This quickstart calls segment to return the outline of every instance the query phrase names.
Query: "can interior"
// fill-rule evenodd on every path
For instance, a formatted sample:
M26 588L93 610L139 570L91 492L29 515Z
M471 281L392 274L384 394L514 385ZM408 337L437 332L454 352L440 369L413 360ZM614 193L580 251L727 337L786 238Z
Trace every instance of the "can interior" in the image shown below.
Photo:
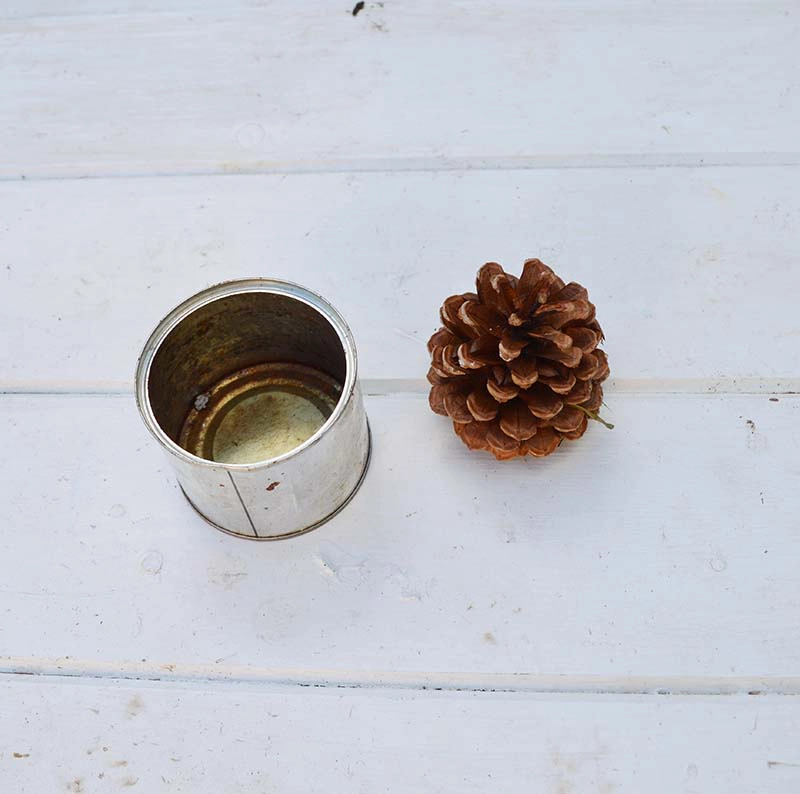
M155 354L148 378L148 395L155 419L166 434L185 450L204 459L231 464L254 463L274 458L302 444L322 426L338 404L346 374L346 355L341 341L332 324L315 308L291 296L272 292L255 291L235 293L212 301L191 312L168 333Z

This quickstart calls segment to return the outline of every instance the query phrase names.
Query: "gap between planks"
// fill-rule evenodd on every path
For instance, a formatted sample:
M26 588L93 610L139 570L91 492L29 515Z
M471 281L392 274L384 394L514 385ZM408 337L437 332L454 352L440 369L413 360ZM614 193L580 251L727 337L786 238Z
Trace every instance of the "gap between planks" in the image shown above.
M419 172L593 169L751 167L800 166L800 152L694 152L660 153L616 153L465 157L454 158L449 156L352 158L284 161L254 160L195 162L171 162L166 170L152 170L152 163L59 163L42 166L34 164L19 164L0 166L0 182L26 182L67 180L282 175L361 173L398 173Z
M765 695L800 696L800 676L733 676L729 677L556 675L523 673L496 674L432 672L333 670L289 670L248 666L170 664L142 662L119 663L63 658L7 657L0 657L0 675L7 679L29 676L69 679L127 680L186 683L201 682L226 683L250 683L303 688L358 689L547 694L695 696Z
M749 396L787 396L800 395L800 378L792 377L772 378L743 377L737 378L658 379L611 379L605 386L606 395L620 394L726 396L730 395ZM119 382L62 384L56 383L0 382L0 396L113 396L133 397L132 384ZM359 382L364 395L372 397L390 396L400 394L427 394L430 387L425 379L361 378Z

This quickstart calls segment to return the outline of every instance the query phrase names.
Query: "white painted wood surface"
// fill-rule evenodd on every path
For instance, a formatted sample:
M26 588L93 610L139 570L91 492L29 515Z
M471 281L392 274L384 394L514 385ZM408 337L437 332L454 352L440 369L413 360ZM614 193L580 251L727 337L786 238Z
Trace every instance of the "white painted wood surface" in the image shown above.
M797 312L800 25L792 2L369 3L355 19L348 3L241 3L224 9L206 0L88 1L76 7L13 0L0 9L0 707L0 788L4 791L371 791L790 792L799 786L800 638L798 634L800 337ZM152 326L173 304L209 283L246 274L293 278L326 294L350 320L358 342L376 451L367 483L348 509L315 533L281 544L250 544L212 531L182 501L167 466L137 418L129 388L136 354ZM441 297L468 288L478 265L492 258L514 267L533 254L589 287L605 329L614 378L607 396L614 432L599 427L546 461L495 462L467 451L424 403L425 348Z
M738 791L782 794L797 789L800 772L796 735L799 728L797 707L785 698L544 695L514 693L381 691L358 689L314 689L268 685L176 685L147 682L106 682L94 685L59 678L54 681L24 681L0 684L0 699L28 717L12 732L0 721L0 773L9 792L181 791L280 792L466 791L471 792L533 790L540 792L663 792Z
M491 258L518 269L526 255L535 251L566 277L587 285L605 329L613 376L637 388L752 390L796 390L800 321L796 315L800 167L672 169L591 169L403 174L346 174L52 181L0 183L0 210L6 243L0 255L0 337L0 386L7 388L130 389L134 362L150 330L169 309L205 285L244 274L273 275L312 285L338 307L351 324L359 346L361 377L368 379L423 379L427 368L426 340L438 325L438 309L444 296L473 288L475 270Z
M552 165L592 162L732 162L739 153L765 161L798 162L796 130L800 124L797 52L800 42L795 2L676 3L610 2L368 2L364 12L353 18L350 1L315 0L287 7L279 3L243 4L223 9L214 3L112 4L91 3L89 13L77 15L54 3L38 3L42 11L4 19L0 29L5 89L0 124L1 174L14 177L193 172L231 173L316 167L357 168L428 167L466 160L473 164Z
M800 536L791 531L800 510L800 492L783 487L800 476L800 397L667 395L609 394L613 432L599 426L545 463L533 459L504 464L469 453L420 393L366 398L375 444L368 482L347 509L321 529L289 543L249 544L213 531L187 508L167 464L141 424L130 396L8 395L0 403L0 418L7 449L25 449L29 465L7 471L5 507L18 532L2 536L2 646L5 669L66 656L87 662L205 665L216 675L227 665L308 672L513 673L624 676L783 676L797 674Z

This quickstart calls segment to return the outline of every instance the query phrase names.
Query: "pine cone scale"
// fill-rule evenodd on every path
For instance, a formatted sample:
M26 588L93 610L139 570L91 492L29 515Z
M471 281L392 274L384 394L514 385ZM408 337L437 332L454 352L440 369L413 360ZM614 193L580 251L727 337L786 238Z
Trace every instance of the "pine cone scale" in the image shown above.
M536 364L536 360L526 357L520 357L510 362L509 369L513 383L523 389L527 389L539 380L540 374Z
M480 387L469 393L467 399L467 407L475 420L481 422L487 422L496 418L500 410L499 404L488 392L484 387Z
M572 336L567 332L560 331L547 325L542 325L526 332L527 336L533 339L543 340L552 343L561 350L565 350L573 346L574 340Z
M500 415L499 426L504 434L518 441L525 441L531 438L537 431L537 422L524 403L516 399L500 408Z
M538 418L544 420L549 420L556 416L563 408L564 404L557 394L540 382L530 389L520 392L520 397L526 404L529 411Z
M551 426L556 430L563 433L573 432L578 429L585 415L581 410L573 406L567 405L551 420Z
M550 377L544 377L540 378L540 382L545 384L554 392L559 395L569 394L574 387L577 381L576 377L572 371L567 370L559 375Z
M491 396L499 403L505 403L516 397L519 393L519 387L512 382L511 384L499 384L490 377L486 383L486 387Z
M587 401L590 397L592 393L592 381L583 381L576 378L574 386L566 395L565 400L567 404L581 404Z
M529 454L536 457L543 457L548 455L555 451L561 443L561 439L552 427L542 427L534 436L522 445L523 454Z
M509 362L519 357L522 352L528 345L529 341L518 337L514 335L509 331L505 331L502 335L498 347L499 357L505 362Z

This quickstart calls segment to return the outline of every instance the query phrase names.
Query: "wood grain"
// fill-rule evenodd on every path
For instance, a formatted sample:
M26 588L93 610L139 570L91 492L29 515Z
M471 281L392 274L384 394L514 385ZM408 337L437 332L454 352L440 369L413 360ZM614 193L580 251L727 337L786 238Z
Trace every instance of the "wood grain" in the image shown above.
M795 739L799 726L797 707L787 698L546 695L424 692L420 693L241 685L185 685L50 679L0 682L3 709L29 716L10 732L7 720L0 721L0 774L9 790L23 794L38 794L43 791L98 792L126 790L154 792L193 791L267 792L383 791L390 779L392 791L408 792L457 790L471 792L535 790L547 794L578 792L675 794L702 791L751 791L779 794L796 789L800 776L800 762Z
M375 453L366 481L349 508L317 531L288 542L256 545L216 532L195 515L178 491L168 465L142 426L130 396L7 395L0 400L1 448L24 452L25 465L9 467L4 480L3 525L15 528L0 537L3 577L2 654L11 657L66 657L123 670L128 663L214 666L223 677L226 666L293 671L296 676L334 670L356 678L371 671L434 673L703 677L796 675L800 648L794 627L800 542L795 532L799 492L786 486L800 476L798 397L616 395L606 397L614 431L594 426L581 441L547 459L502 463L466 450L443 418L430 414L423 394L367 398Z
M0 173L7 178L161 173L243 173L302 169L441 168L451 160L476 167L651 163L761 162L799 162L796 131L800 122L797 7L791 2L650 4L642 2L560 3L544 2L370 3L354 18L351 4L314 1L288 11L275 4L241 4L223 9L208 3L89 4L82 14L49 2L24 7L13 3L0 24L0 52L5 90L0 108Z
M223 279L259 275L288 278L315 289L332 301L351 324L359 350L361 378L422 381L429 365L424 343L437 325L442 298L471 288L477 268L490 259L518 269L526 256L538 255L566 278L586 284L604 327L613 377L640 388L685 389L700 381L703 389L796 391L798 375L795 261L799 260L797 168L567 170L429 174L347 174L72 181L0 184L0 213L4 228L0 270L0 389L129 389L136 358L150 330L169 309L200 288Z

